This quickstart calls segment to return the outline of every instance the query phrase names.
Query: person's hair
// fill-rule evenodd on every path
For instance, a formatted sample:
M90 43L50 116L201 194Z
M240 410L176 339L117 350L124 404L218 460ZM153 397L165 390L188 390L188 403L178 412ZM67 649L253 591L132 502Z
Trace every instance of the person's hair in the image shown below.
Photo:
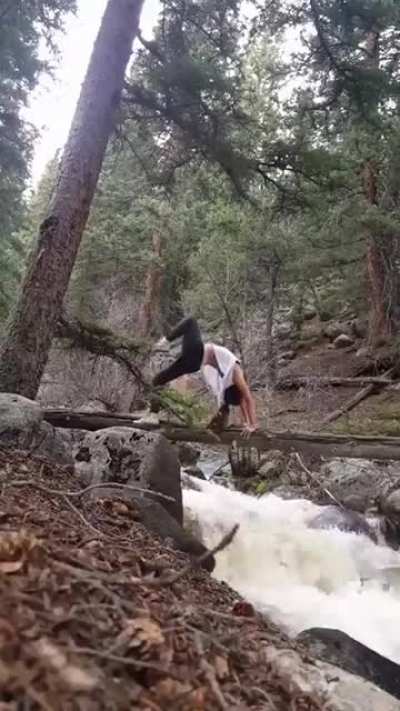
M233 385L225 390L224 397L225 404L233 406L239 406L241 402L242 398L242 394L236 385Z

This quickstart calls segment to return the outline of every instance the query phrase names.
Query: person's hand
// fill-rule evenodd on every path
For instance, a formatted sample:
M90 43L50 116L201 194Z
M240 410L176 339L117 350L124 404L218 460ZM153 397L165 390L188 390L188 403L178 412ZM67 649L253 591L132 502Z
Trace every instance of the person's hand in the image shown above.
M255 425L252 425L248 423L245 423L242 429L242 431L241 436L245 439L249 439L252 433L254 433L259 428Z
M164 335L156 344L156 348L164 348L168 345L168 341L166 337Z

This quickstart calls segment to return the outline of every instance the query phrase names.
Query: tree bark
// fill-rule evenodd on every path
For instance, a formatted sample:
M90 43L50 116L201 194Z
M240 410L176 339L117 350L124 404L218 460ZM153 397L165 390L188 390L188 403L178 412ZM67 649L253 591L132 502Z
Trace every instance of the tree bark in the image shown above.
M300 452L312 456L355 458L378 460L400 460L400 437L358 436L296 432L274 432L258 431L242 442L244 446L253 447L261 451L277 449L286 452ZM216 445L216 435L208 430L163 422L156 424L136 421L133 416L126 414L117 414L93 413L65 410L48 409L44 411L44 419L54 426L95 431L103 428L124 426L149 431L159 431L173 442L182 441ZM220 445L229 445L241 441L241 430L231 427L218 434Z
M143 301L139 314L138 323L138 332L144 339L152 334L154 327L160 316L161 304L161 292L164 270L161 262L162 254L162 249L161 236L159 232L154 232L152 240L154 259L148 268L146 279Z
M265 351L267 366L266 374L267 380L267 384L270 389L274 391L276 384L276 357L273 333L274 317L276 293L280 264L280 260L275 254L271 259L268 268L269 287L268 304L266 314L266 353Z
M126 68L137 31L143 0L109 0L94 47L62 159L58 181L46 218L40 226L38 239L31 255L19 298L12 316L0 354L0 389L35 398L48 357L50 346L61 312L63 303L96 186L108 140L113 128L116 110L119 104Z

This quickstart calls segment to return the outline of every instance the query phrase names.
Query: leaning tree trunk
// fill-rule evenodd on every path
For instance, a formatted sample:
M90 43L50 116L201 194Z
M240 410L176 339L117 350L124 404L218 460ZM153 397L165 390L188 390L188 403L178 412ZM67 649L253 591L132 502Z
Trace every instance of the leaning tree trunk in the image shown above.
M61 310L96 186L108 140L113 127L116 110L119 104L125 73L138 27L143 0L109 0L94 47L62 159L58 181L46 218L40 226L38 239L30 259L17 304L12 316L0 354L0 389L34 398L37 393Z

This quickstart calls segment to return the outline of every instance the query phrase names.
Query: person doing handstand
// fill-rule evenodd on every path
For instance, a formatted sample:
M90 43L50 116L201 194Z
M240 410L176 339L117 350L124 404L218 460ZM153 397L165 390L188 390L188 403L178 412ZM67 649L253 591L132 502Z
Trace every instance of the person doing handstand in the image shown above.
M234 354L226 348L212 343L203 343L199 325L194 317L186 317L160 342L171 342L182 336L182 348L180 356L169 366L158 373L153 380L153 386L162 386L183 375L191 374L200 371L206 383L216 397L219 408L217 413L209 424L209 428L223 427L228 423L230 406L239 406L242 416L244 433L249 434L258 428L257 419L254 400L242 370L240 362Z

